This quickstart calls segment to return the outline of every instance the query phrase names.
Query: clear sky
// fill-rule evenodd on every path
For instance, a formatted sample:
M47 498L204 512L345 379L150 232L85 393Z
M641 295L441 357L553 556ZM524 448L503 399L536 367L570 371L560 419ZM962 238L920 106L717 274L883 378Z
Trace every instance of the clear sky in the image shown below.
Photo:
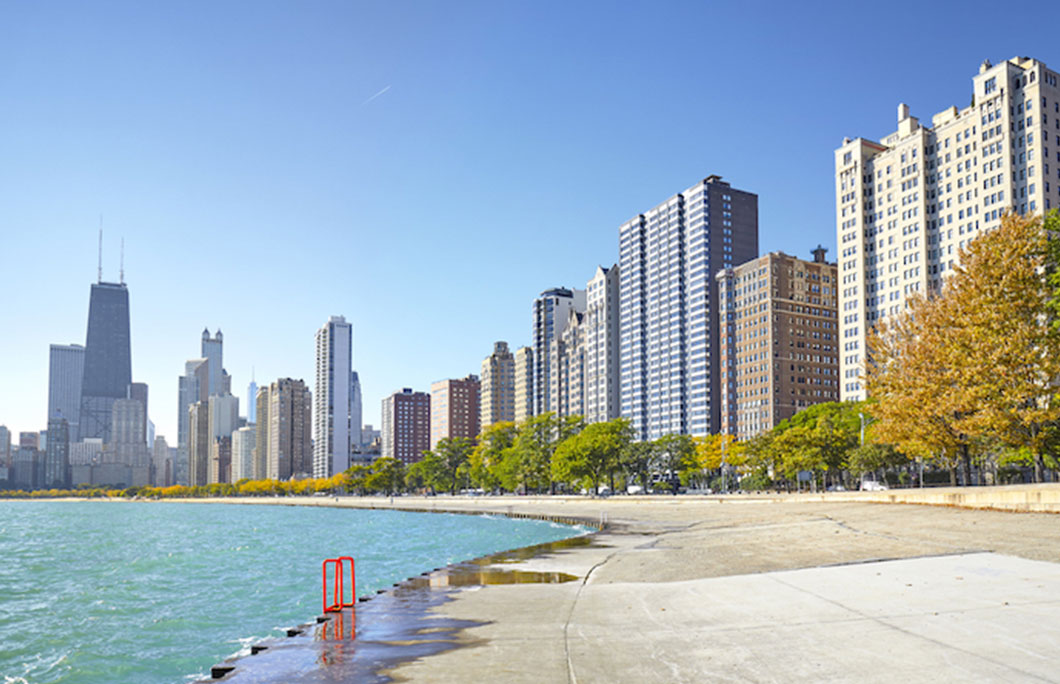
M226 367L241 398L254 368L259 385L283 376L314 380L314 332L332 315L342 314L355 325L355 362L364 390L365 422L378 425L380 398L404 386L427 390L433 380L476 372L497 339L516 347L529 343L531 300L553 286L583 287L597 265L616 261L618 225L712 173L759 196L761 249L805 256L819 242L835 253L833 152L844 136L880 138L893 131L899 101L923 120L951 105L967 106L979 62L1028 55L1060 67L1060 3L1042 1L1005 9L997 3L583 2L266 2L2 2L0 6L0 422L15 431L46 427L48 343L84 343L89 289L96 276L97 227L103 215L105 280L116 280L122 235L131 303L133 377L150 385L150 414L160 433L176 444L177 380L186 359L198 357L201 329L224 330Z

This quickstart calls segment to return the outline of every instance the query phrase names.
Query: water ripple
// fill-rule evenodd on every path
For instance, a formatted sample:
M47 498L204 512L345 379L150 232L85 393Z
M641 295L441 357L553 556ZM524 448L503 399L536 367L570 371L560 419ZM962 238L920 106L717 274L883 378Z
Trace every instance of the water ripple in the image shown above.
M490 517L270 506L193 505L174 503L0 501L0 667L2 684L92 684L98 682L133 681L149 684L194 679L223 658L246 650L252 642L282 633L282 627L303 622L319 610L321 559L350 554L357 558L358 594L370 593L428 569L492 552L570 537L579 530L551 523Z

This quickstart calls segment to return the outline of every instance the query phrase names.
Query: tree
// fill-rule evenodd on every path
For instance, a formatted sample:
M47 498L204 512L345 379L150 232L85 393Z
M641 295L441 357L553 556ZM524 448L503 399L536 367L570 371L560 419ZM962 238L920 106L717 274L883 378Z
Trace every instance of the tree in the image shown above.
M653 468L663 488L669 488L673 494L677 494L681 474L696 465L695 460L696 445L694 440L691 436L683 434L669 434L658 438L654 443L654 449L655 459Z
M434 451L424 452L424 457L421 462L424 482L430 487L437 490L448 490L451 494L455 494L460 474L467 461L472 449L470 440L463 438L442 438L437 443Z
M655 444L649 440L642 442L631 442L620 456L619 466L626 475L628 479L639 482L644 492L648 491L650 485L652 464L655 460Z
M551 466L552 458L557 446L557 439L561 424L552 411L529 418L520 426L506 464L509 482L514 485L510 489L520 486L525 490L551 488Z
M365 479L365 487L370 491L375 491L390 495L400 491L404 485L405 467L403 462L390 456L378 459L372 463L370 473Z
M1031 453L1036 479L1041 481L1049 445L1055 439L1060 412L1055 383L1060 374L1060 245L1049 235L1060 228L1060 220L1055 212L1046 219L1005 214L999 227L978 237L959 253L961 264L947 280L941 294L913 298L907 311L869 337L870 364L867 370L867 387L877 401L872 410L881 422L876 431L902 451L940 457L951 469L951 481L955 482L956 464L963 463L966 484L970 482L972 449L986 437Z
M502 486L507 489L514 489L514 484L504 477L506 459L510 460L511 452L517 433L515 422L504 421L492 424L483 431L469 457L468 471L472 482L477 486L487 490L493 490Z
M620 418L606 422L590 424L581 431L565 440L557 447L551 467L553 479L574 484L586 482L592 487L594 495L599 493L599 484L605 476L612 475L619 467L621 455L628 447L632 435L629 420Z

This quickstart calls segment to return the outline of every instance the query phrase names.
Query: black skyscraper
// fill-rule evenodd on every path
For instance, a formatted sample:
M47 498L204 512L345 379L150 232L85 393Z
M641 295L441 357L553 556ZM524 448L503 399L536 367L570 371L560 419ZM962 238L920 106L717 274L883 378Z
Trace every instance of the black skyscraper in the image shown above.
M110 442L113 404L115 400L125 398L131 381L130 327L128 291L124 283L117 284L100 282L91 286L91 291L81 394L79 439L102 438L106 444Z

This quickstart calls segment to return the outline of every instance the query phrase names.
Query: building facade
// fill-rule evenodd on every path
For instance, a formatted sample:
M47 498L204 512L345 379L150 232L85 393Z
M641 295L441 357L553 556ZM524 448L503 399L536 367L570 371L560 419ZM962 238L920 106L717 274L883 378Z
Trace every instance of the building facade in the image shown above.
M594 276L587 284L585 313L571 310L566 328L550 347L552 358L550 365L557 370L556 380L553 384L553 403L559 415L581 415L588 423L604 422L618 417L620 412L619 375L619 270L616 265L609 268L598 267Z
M481 365L480 388L480 415L479 420L480 428L484 429L495 423L515 421L515 361L506 341L499 341L494 343L493 353L484 359Z
M959 250L982 232L997 227L1005 211L1038 215L1060 206L1060 158L1052 158L1059 150L1056 124L1060 119L1060 76L1035 58L1014 58L996 65L984 61L973 81L972 105L964 108L950 107L933 116L930 127L921 124L905 104L898 105L897 130L880 141L847 138L835 152L836 231L839 254L841 341L841 397L846 401L866 398L863 379L866 335L881 320L904 311L910 294L937 292L959 262Z
M430 423L431 427L429 448L433 450L441 439L465 438L475 443L480 433L480 396L481 384L478 376L473 374L461 379L449 379L432 383L430 403Z
M349 458L351 451L352 367L352 326L341 316L333 316L316 332L316 381L313 434L314 439L313 475L318 478L326 478L349 469Z
M743 440L772 429L776 424L809 406L839 400L839 381L837 303L837 266L826 262L824 247L817 247L810 262L777 251L717 273L721 319L720 363L721 391L721 431Z
M585 312L585 291L562 288L554 288L544 291L533 303L532 311L533 371L533 395L534 399L532 415L537 415L559 409L554 404L556 393L553 377L551 346L554 340L558 340L569 322L571 311Z
M115 401L126 397L127 389L131 382L131 363L128 289L124 283L106 283L101 281L91 286L90 300L78 421L78 438L101 438L109 444L112 421L112 408Z
M235 483L243 479L259 479L255 473L254 459L257 430L254 424L238 428L232 435L231 448L231 481Z
M409 387L382 399L381 458L395 458L408 465L422 460L423 455L430 447L431 395L423 392L413 392Z
M69 433L67 421L60 414L48 420L48 436L45 454L44 467L44 476L39 486L49 488L68 488L70 484Z
M70 441L77 441L81 394L81 386L83 378L85 349L81 344L61 345L51 344L49 352L48 420L58 417L64 418L67 422Z
M653 439L672 433L703 435L718 431L720 424L717 286L712 274L758 256L757 195L731 187L715 174L622 225L619 229L621 416L629 418L637 439Z
M259 425L265 423L265 440L266 478L279 480L298 479L312 476L313 462L312 437L312 394L301 379L282 378L259 390L259 397L267 390L267 412L259 402L258 411ZM258 445L259 451L262 445L259 440Z
M514 354L514 420L518 423L522 423L534 414L534 352L532 348L525 346L517 349Z

